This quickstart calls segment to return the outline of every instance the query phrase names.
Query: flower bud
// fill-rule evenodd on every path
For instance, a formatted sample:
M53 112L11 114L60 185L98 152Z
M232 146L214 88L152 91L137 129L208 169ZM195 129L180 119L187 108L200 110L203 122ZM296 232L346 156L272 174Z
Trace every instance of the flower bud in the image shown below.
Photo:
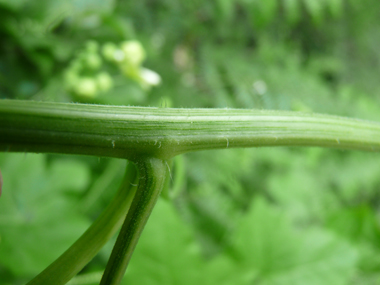
M138 66L142 63L145 58L145 51L142 45L137 41L126 41L121 44L121 49L124 53L125 55L125 60L129 63L133 65Z
M86 42L86 50L91 53L95 53L98 52L99 48L99 45L97 41L91 40Z
M106 59L110 61L115 61L115 53L118 48L117 47L114 43L108 42L109 43L105 43L102 48L102 54L104 57Z
M99 69L101 67L102 61L99 55L95 53L88 53L84 58L84 62L87 68L88 67L90 69L95 70Z
M76 85L74 87L74 91L79 95L89 97L95 97L97 93L97 86L96 82L93 78L89 77L84 77L79 79Z
M140 75L144 82L149 85L159 85L161 82L161 78L159 74L149 69L145 68L141 68L140 71Z
M64 74L64 81L67 87L70 88L73 86L75 86L79 78L79 77L76 71L74 70L68 69Z
M106 91L110 90L113 86L113 80L111 76L106 72L102 72L98 74L97 74L95 78L97 86L100 91Z

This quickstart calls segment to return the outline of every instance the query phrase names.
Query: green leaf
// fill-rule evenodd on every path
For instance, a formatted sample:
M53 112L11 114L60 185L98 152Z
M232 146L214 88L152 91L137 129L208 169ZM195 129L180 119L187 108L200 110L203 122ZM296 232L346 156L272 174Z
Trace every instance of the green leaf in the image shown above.
M327 226L341 236L348 240L358 247L360 256L360 262L359 266L361 270L367 273L370 272L378 272L380 268L380 228L374 210L367 205L364 204L357 207L347 209L343 209L331 215L327 223Z
M324 15L323 16L324 10L324 2L326 1L316 0L304 0L305 7L307 11L310 15L315 24L317 24L317 25L321 23Z
M279 5L277 0L268 0L264 1L256 0L245 0L246 8L247 9L249 9L251 19L254 26L259 28L263 28L265 27L272 22L275 17L276 13L278 9Z
M358 154L352 153L339 160L332 161L325 166L330 170L326 173L326 176L331 176L332 183L337 186L339 193L345 201L352 203L357 203L357 201L366 201L377 195L378 189L378 185L380 182L380 178L379 174L380 170L380 161L377 157L370 154Z
M349 209L343 209L331 216L327 224L327 226L335 231L341 235L347 237L349 240L354 242L363 241L377 245L380 243L380 228L378 224L376 216L373 210L367 205L362 205L357 207Z
M199 273L201 260L199 247L194 242L188 228L182 224L172 207L168 204L160 200L157 204L144 230L130 264L125 278L129 284L182 284L195 284L191 282L195 280Z
M282 0L283 3L285 11L285 16L288 22L293 24L299 21L301 15L300 2L299 0Z
M243 267L256 269L259 273L255 281L262 284L345 284L350 279L354 272L357 259L357 253L355 249L345 242L338 239L332 234L318 230L309 230L304 233L296 231L283 213L277 211L263 200L258 198L252 206L250 212L243 219L237 234L237 247L241 257Z
M223 20L226 21L232 20L231 19L235 11L235 1L233 0L217 0L216 3L216 7L221 15Z
M303 149L292 152L277 150L277 157L267 157L271 162L273 168L267 181L267 190L270 195L287 213L292 220L303 223L315 222L317 220L324 220L331 211L341 207L340 201L336 197L335 193L331 189L331 182L326 178L332 173L336 174L339 170L338 166L333 169L324 170L328 167L321 168L322 163L327 164L326 157L333 157L334 153L323 149L309 148L311 149Z
M221 256L210 261L205 261L201 256L200 247L196 244L188 226L180 220L172 205L161 199L157 204L144 230L127 271L124 284L147 284L151 285L158 284L211 284L248 284L243 282L247 275L241 272L240 268L233 264L230 258L226 256Z
M13 8L11 9L16 10L18 9L25 4L26 1L27 3L27 0L0 0L0 5L4 5L6 7Z
M0 157L0 165L4 180L3 194L0 200L0 264L19 276L30 276L36 274L51 262L69 246L89 225L89 221L73 207L74 200L72 196L67 195L67 191L79 191L84 190L90 180L86 166L76 161L67 160L63 161L58 160L52 163L51 167L47 169L45 155L3 154Z
M56 191L66 191L79 193L83 191L87 186L90 180L90 175L89 168L85 166L82 162L75 160L65 159L61 159L52 163L49 170L51 174L48 179L48 183L53 187L57 189Z
M328 0L330 1L326 1L326 3L328 10L329 10L333 17L337 18L341 16L343 16L342 15L344 11L344 4L345 4L343 0Z

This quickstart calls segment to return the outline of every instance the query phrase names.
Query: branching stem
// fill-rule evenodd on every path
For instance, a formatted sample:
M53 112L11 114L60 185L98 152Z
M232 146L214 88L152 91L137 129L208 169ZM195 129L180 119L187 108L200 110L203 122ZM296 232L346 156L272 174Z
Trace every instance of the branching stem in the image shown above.
M137 163L139 172L139 184L136 194L121 230L112 252L100 284L103 285L113 285L120 284L135 247L145 225L162 190L168 171L166 162L162 160L154 158L147 158L141 160Z
M130 206L136 190L135 184L137 179L137 172L134 164L130 163L127 166L126 174L119 190L112 201L100 216L76 242L56 260L43 271L28 283L28 285L64 285L80 271L99 251L104 245L116 232L120 227L127 212Z
M141 233L163 187L168 173L168 160L179 154L199 150L244 147L273 146L317 146L370 151L380 151L380 123L319 114L277 111L222 109L178 109L108 106L5 100L0 100L0 151L37 152L94 155L129 159L137 164L140 177L137 191L128 214L126 214L134 193L129 182L124 181L122 188L103 214L79 240L45 270L29 283L30 285L51 284L65 284L88 263L116 230L127 215L102 279L101 284L106 285L119 284L122 278ZM128 192L123 188L131 188Z

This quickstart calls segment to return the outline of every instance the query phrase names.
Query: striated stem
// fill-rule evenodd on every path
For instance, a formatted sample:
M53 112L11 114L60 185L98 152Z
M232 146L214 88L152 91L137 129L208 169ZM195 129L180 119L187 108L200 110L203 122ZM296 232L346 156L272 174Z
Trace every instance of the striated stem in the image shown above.
M380 123L319 114L278 111L223 109L175 109L92 105L6 100L0 100L0 151L63 153L125 158L137 163L140 176L138 191L131 184L131 177L136 177L134 166L129 178L128 173L117 195L104 212L86 232L62 255L28 284L65 284L85 266L116 231L121 224L123 218L127 215L119 236L100 284L119 284L123 276L134 249L168 175L167 161L176 155L191 151L243 147L274 146L315 146L372 151L380 151Z
M146 223L161 192L168 174L168 165L166 161L154 158L141 159L137 164L139 172L139 184L136 194L121 230L110 257L102 279L99 285L115 285L120 284L126 269L136 245Z
M233 109L177 109L89 105L7 100L0 100L0 151L68 153L125 158L135 160L143 156L168 159L178 154L198 150L240 147L276 146L316 146L373 151L380 151L380 123L319 114L292 112Z

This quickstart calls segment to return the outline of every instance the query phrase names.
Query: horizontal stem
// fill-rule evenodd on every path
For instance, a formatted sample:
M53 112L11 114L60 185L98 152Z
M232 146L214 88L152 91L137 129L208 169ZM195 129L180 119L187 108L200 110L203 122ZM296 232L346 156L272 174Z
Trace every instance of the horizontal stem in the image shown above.
M296 112L236 109L184 109L108 106L8 100L0 100L0 151L71 153L124 158L135 160L145 156L168 159L178 154L198 150L240 147L276 146L316 146L373 151L380 151L380 123L328 115Z

